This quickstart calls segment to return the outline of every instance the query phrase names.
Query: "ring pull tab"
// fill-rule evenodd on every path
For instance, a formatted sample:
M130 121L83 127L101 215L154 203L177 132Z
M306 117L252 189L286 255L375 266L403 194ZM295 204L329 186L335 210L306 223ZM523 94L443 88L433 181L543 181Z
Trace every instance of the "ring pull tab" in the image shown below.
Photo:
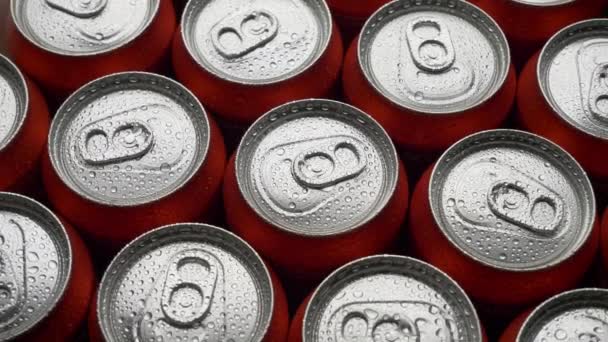
M608 63L603 63L595 69L592 75L589 97L589 102L588 104L590 112L598 119L604 122L608 122Z
M487 196L488 204L491 211L498 217L542 236L552 236L557 234L564 215L564 205L562 199L549 190L531 182L524 182L523 180L509 179L508 180L496 182L491 186Z
M211 304L214 299L215 290L218 279L218 273L221 266L216 258L202 250L194 249L178 253L171 260L162 292L161 307L167 322L176 327L189 328L204 319L210 311Z
M421 70L431 73L441 73L451 68L455 61L455 52L450 33L448 29L435 18L429 17L422 17L410 22L406 30L406 36L410 53L415 64Z
M211 31L212 42L218 53L226 59L234 59L242 57L257 49L262 47L274 39L278 33L279 25L277 17L273 14L265 10L261 9L253 10L249 9L244 11L240 11L224 18L214 25Z
M323 144L317 145L300 154L293 160L292 167L292 173L295 179L301 186L316 189L322 189L354 178L361 174L365 169L367 165L367 161L362 142L355 139L346 137L336 137L336 138L325 140Z
M154 138L151 127L142 121L136 120L114 122L112 118L108 118L91 124L83 128L80 134L80 138L77 146L82 158L87 164L95 166L102 166L134 160L145 156L152 148L154 142Z
M97 16L105 9L108 0L46 0L47 4L51 7L73 16L84 19L91 18Z
M0 226L0 236L4 242L0 252L0 327L10 324L15 320L22 311L25 304L25 298L27 289L25 279L25 241L23 231L20 225L15 220L9 220L10 225Z

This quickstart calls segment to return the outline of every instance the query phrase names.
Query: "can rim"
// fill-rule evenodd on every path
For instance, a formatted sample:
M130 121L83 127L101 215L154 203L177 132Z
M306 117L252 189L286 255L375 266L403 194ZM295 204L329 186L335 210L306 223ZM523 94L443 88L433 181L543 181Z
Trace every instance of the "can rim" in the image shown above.
M608 298L608 290L600 288L582 288L580 289L571 290L554 296L546 300L535 308L528 316L520 328L515 342L525 342L528 340L524 340L524 330L534 323L535 320L542 319L543 313L552 307L561 303L574 305L578 304L572 300L572 297L581 296L591 296L595 295L601 297ZM605 309L608 310L608 302L605 306Z
M36 200L16 193L6 192L0 192L0 200L7 199L19 202L18 206L30 206L32 212L37 211L39 218L46 218L48 223L55 226L55 230L65 238L65 250L68 260L66 263L65 276L62 282L57 288L61 293L52 300L47 310L36 319L32 321L28 328L17 332L17 334L13 334L9 339L15 338L23 335L34 329L44 320L51 315L57 307L60 301L65 297L68 286L72 279L73 267L73 253L71 241L64 225L60 219L48 208Z
M504 32L493 17L489 15L486 11L475 5L466 1L456 0L459 5L477 11L490 23L503 44L505 61L501 76L495 84L494 89L478 102L468 106L455 110L425 109L422 111L418 108L406 105L397 101L391 96L387 96L373 81L373 77L368 69L362 63L364 52L362 48L365 34L368 28L376 26L374 22L379 17L385 17L384 12L390 12L390 8L401 2L409 3L413 0L393 0L380 8L369 17L365 23L356 41L357 47L357 64L364 77L367 84L371 86L377 94L398 108L407 110L410 114L421 116L428 116L441 115L442 117L459 116L466 112L480 107L491 100L504 86L510 73L511 63L512 59L508 41ZM438 0L436 5L430 2L423 5L432 6L440 6L442 0Z
M22 20L17 20L17 3L22 3L27 2L22 0L10 0L10 11L12 20L19 32L28 42L41 49L47 52L61 56L68 57L87 57L105 55L125 47L129 45L141 37L143 33L147 31L158 16L160 9L160 2L165 0L153 0L155 5L151 14L143 24L141 28L133 35L119 44L100 50L92 52L64 51L57 49L51 48L40 43L35 40L31 36L23 26Z
M292 73L272 79L259 81L255 81L244 79L239 79L230 77L204 65L199 59L195 58L197 54L189 39L185 29L186 17L189 12L188 10L197 0L188 0L181 16L180 37L188 53L188 57L192 59L197 65L201 69L219 79L234 84L243 85L253 87L262 87L280 84L289 80L294 79L305 73L315 66L319 61L327 52L335 34L339 34L334 31L334 22L331 15L331 12L327 4L326 0L313 0L320 6L326 20L325 25L327 34L322 44L319 46L317 55L308 62L307 65ZM210 0L199 0L202 1L212 1Z
M23 104L21 113L16 113L18 118L11 131L7 136L4 142L0 142L0 153L2 152L10 146L23 127L28 116L30 105L30 96L27 82L23 73L19 69L14 62L13 62L6 56L0 53L0 64L5 66L17 76L17 80L23 88L22 92L24 104Z
M379 216L393 198L396 192L399 179L399 171L400 167L399 158L396 149L384 127L379 124L374 118L362 110L354 106L335 100L311 98L309 99L292 101L276 107L267 112L259 118L247 129L236 150L234 168L239 192L247 204L250 209L254 211L257 216L274 229L296 236L308 238L319 238L334 237L346 235L353 233L359 230L378 216ZM240 160L244 158L242 150L247 145L245 141L250 138L255 137L255 130L260 123L283 109L296 105L306 103L326 103L347 108L357 115L364 116L372 124L376 126L375 129L386 138L390 143L390 156L395 162L394 166L396 171L396 175L388 188L391 193L391 196L386 196L366 218L350 228L328 234L312 234L290 228L282 224L277 224L265 216L252 202L250 196L245 195L243 189L247 188L243 177L239 177L239 168Z
M476 323L476 335L481 338L482 334L481 326L477 312L470 298L459 284L445 272L427 262L410 257L391 254L379 254L358 259L350 262L342 266L334 271L323 280L314 290L306 307L303 320L301 335L302 341L306 342L306 332L307 322L310 318L310 313L313 300L319 295L323 289L329 286L331 282L341 278L341 274L347 272L349 268L353 267L360 263L369 262L385 259L405 262L429 269L437 275L448 281L458 291L457 295L463 299L463 303L471 308L471 314L472 318Z
M173 195L185 187L189 185L192 180L201 169L207 160L210 150L211 134L209 116L205 108L194 94L190 90L180 83L165 76L153 73L136 71L130 71L110 74L89 82L70 95L62 104L57 111L51 123L47 141L48 147L46 152L49 157L53 169L57 174L63 184L80 197L91 202L108 207L115 208L132 208L144 206L167 198ZM52 133L58 130L58 127L64 119L65 113L69 113L67 106L80 96L82 92L95 85L112 79L118 77L128 77L131 76L154 78L170 84L189 97L195 107L199 109L203 120L201 124L208 132L199 143L204 143L204 149L200 148L199 157L196 164L192 165L190 173L178 184L164 194L154 194L136 203L134 202L116 203L116 201L95 198L84 191L80 191L76 185L71 182L66 181L66 174L60 166L62 162L59 157L58 153L54 153L52 148L55 139Z
M536 7L545 8L554 7L572 4L579 0L555 0L552 2L542 3L538 3L532 2L535 0L509 0L516 3L522 5L530 7Z
M582 133L587 136L605 141L608 141L608 135L603 136L594 132L589 131L570 118L552 101L552 97L547 86L547 82L544 76L547 69L547 67L543 67L543 64L547 64L549 61L544 62L550 52L551 46L555 40L559 39L568 35L571 30L576 30L589 25L602 25L608 29L608 18L594 18L577 22L567 26L556 33L548 40L541 50L536 67L536 81L539 87L544 100L561 121L578 132Z
M265 280L268 282L270 293L268 320L267 318L257 331L266 332L259 336L258 340L253 340L250 342L262 342L271 325L275 309L275 290L268 266L256 250L244 240L235 234L219 227L213 225L202 223L176 223L178 224L165 225L145 233L139 236L122 248L113 258L103 275L97 293L97 305L96 307L97 323L102 332L103 338L107 341L114 341L113 336L109 335L102 323L102 308L106 308L102 305L102 294L108 291L107 286L108 278L113 276L110 271L119 266L122 258L128 259L130 250L138 248L141 241L148 239L153 239L153 237L163 231L176 230L183 228L191 228L202 233L211 231L234 241L238 241L251 255L255 257L261 266ZM203 234L201 234L201 240L205 239Z
M431 204L432 190L438 168L446 159L449 159L449 155L453 148L469 140L475 139L481 136L497 133L513 134L517 134L521 136L527 136L542 142L561 152L577 170L581 174L582 182L582 186L589 190L590 214L589 226L582 230L583 234L578 234L579 244L569 249L567 253L549 263L532 267L518 268L510 268L505 266L494 264L482 259L459 246L457 242L447 233L445 228L441 226L441 214L434 205L430 205L434 220L444 238L460 253L480 264L493 269L515 273L529 273L555 267L569 260L578 253L588 240L594 230L593 227L596 220L596 201L591 183L586 172L572 155L553 142L543 137L536 134L514 129L496 129L482 131L468 136L455 143L443 153L433 166L427 190L427 196L426 200Z

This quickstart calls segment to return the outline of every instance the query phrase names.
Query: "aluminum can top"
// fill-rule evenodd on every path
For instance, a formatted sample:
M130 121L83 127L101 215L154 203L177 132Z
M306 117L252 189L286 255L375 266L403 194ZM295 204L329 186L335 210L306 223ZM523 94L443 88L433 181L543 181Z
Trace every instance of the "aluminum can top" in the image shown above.
M559 6L569 4L571 4L579 0L510 0L510 1L521 4L530 6L539 7L544 7Z
M18 134L25 121L29 105L27 86L24 77L17 67L7 58L0 54L0 152L8 146Z

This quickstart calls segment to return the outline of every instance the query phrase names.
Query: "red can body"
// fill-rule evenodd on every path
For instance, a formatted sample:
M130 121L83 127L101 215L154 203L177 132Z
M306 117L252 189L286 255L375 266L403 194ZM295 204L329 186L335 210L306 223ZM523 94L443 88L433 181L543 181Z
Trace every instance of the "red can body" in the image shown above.
M604 213L602 220L602 229L600 245L602 261L602 264L604 268L604 272L599 273L604 275L604 279L601 281L608 282L608 277L605 276L607 270L608 272L608 209Z
M528 310L518 316L511 322L507 328L500 337L499 342L517 342L517 337L526 320L532 312L532 310Z
M44 48L25 37L13 20L10 24L8 42L9 50L24 71L40 84L44 91L50 95L64 98L81 86L97 78L113 73L127 71L163 71L169 62L171 42L176 25L176 16L172 0L160 0L158 10L148 27L138 36L134 38L127 44L107 52L96 54L78 55L60 54ZM14 6L19 2L12 1L10 6Z
M327 1L333 16L337 22L341 29L345 43L349 43L354 37L356 37L367 19L378 9L385 4L389 2L389 0L374 0L355 2L344 0L329 0Z

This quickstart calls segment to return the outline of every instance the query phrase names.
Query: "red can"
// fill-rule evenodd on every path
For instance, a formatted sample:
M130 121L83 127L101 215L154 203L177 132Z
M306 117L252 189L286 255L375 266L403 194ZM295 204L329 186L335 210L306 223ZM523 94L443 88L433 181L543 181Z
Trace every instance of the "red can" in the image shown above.
M392 0L371 0L361 1L339 0L326 0L334 18L340 26L345 42L350 42L352 38L358 35L366 20L377 10Z
M26 79L16 66L7 58L0 54L0 107L1 111L0 124L0 191L35 192L36 185L40 184L39 170L41 157L45 148L50 122L47 105L39 90L33 83Z
M415 253L425 260L444 271L458 282L471 297L483 305L504 312L537 302L576 286L593 263L598 250L599 230L592 187L583 170L572 157L552 142L532 134L513 130L495 130L482 132L468 137L449 148L434 166L425 173L415 189L409 220L409 237Z
M356 108L334 101L313 99L289 103L274 109L256 121L245 135L235 155L231 160L226 171L224 187L224 206L228 225L275 265L280 273L305 281L318 280L339 266L357 258L387 251L395 243L407 210L408 200L408 187L405 172L390 139L381 126L370 117Z
M218 198L225 165L225 151L221 134L196 98L184 86L159 75L137 72L110 75L89 83L70 97L60 108L51 125L48 150L43 161L43 178L50 201L60 213L95 241L115 247L122 245L144 232L164 224L197 220L206 215Z
M299 308L290 327L289 342L345 341L379 341L383 338L388 341L435 341L478 342L487 341L474 307L465 293L451 278L432 266L414 259L399 256L383 255L361 259L344 266L329 276Z
M91 260L84 243L70 227L64 224L46 208L34 200L13 193L0 193L0 234L2 245L0 256L3 271L0 275L0 291L2 298L0 332L0 339L15 341L50 341L65 342L72 341L80 325L86 318L90 299L94 289L94 276Z
M343 76L344 93L347 101L373 116L388 132L397 145L408 150L419 152L433 152L444 149L464 136L481 130L499 127L509 114L515 96L516 78L510 63L510 54L506 38L496 23L480 9L464 1L441 0L430 2L400 0L393 2L377 11L366 24L358 41L352 44L346 57Z
M173 65L177 78L196 94L203 104L225 121L241 125L250 124L263 114L275 107L290 101L314 97L326 97L332 93L342 64L343 50L341 38L333 24L329 10L324 0L292 0L286 1L260 0L253 2L248 0L222 1L192 0L187 4L183 15L181 27L174 40Z
M111 73L134 70L157 71L168 62L170 44L176 25L176 20L172 0L152 0L136 1L114 0L56 0L34 1L11 0L11 12L13 20L9 32L9 48L17 63L29 75L51 94L62 97L66 96L88 82Z
M602 232L600 245L602 260L603 267L605 272L608 272L608 209L604 213L602 223ZM604 275L604 281L608 281L608 276L606 276L606 273L602 272Z
M580 289L558 295L548 300L534 310L523 314L513 321L498 342L556 341L604 341L608 339L608 291L599 289Z
M525 63L530 56L544 45L546 41L561 29L578 21L602 16L603 11L607 8L607 2L603 0L470 0L489 13L499 24L505 32L512 48L514 59L518 65Z
M278 279L251 247L238 237L222 229L206 225L186 223L163 227L141 236L131 243L118 254L105 273L100 286L96 314L98 318L93 321L91 336L99 336L99 329L106 341L241 341L285 342L288 330L288 314L285 293ZM93 342L103 342L94 338Z
M557 143L574 156L590 175L593 180L602 183L608 182L608 160L597 156L608 152L608 107L606 107L606 96L608 88L605 78L608 71L608 45L605 41L608 37L608 19L596 19L577 23L564 29L558 33L546 44L544 49L530 60L522 72L517 101L518 105L519 122L525 129L541 135Z

